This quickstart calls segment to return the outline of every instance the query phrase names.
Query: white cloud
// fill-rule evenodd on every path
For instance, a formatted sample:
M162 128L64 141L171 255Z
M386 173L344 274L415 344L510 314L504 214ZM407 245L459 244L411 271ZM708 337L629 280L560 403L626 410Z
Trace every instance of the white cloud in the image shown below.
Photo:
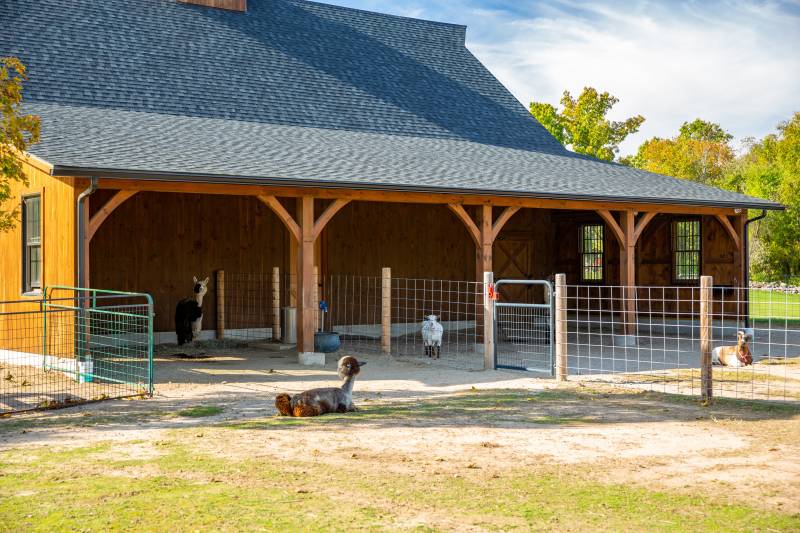
M577 93L587 84L610 92L621 99L611 116L617 120L639 113L647 119L639 133L624 143L622 151L629 154L647 137L674 135L682 122L698 117L718 122L738 137L763 136L800 108L800 4L767 1L747 2L742 0L589 2L581 0L518 1L502 0L453 0L441 3L405 2L402 8L386 0L336 0L347 5L468 24L468 47L525 105L532 99L557 103L564 89Z

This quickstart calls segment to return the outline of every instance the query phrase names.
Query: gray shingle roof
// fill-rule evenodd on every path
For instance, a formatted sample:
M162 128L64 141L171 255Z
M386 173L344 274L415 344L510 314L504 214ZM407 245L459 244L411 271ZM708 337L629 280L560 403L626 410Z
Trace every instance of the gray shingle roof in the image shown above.
M171 0L0 0L4 23L0 28L0 55L18 55L28 66L31 79L25 93L27 111L43 116L43 141L31 151L57 166L57 172L114 174L242 181L469 192L565 198L596 198L746 207L776 207L769 202L579 156L564 149L464 47L465 27L385 15L298 0L251 0L246 14L179 4Z

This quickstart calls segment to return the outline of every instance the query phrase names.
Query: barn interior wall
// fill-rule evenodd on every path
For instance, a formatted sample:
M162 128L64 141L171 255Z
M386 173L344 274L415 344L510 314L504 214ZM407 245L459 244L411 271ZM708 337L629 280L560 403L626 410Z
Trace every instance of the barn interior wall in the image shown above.
M284 268L287 256L288 237L283 225L269 208L253 197L157 193L139 193L120 205L108 218L95 234L90 247L91 261L90 275L93 288L150 293L153 297L155 306L155 330L160 331L174 330L174 307L178 300L192 296L192 278L209 276L212 280L203 307L208 310L216 310L214 272L221 269L227 272L254 273L269 273L275 265ZM91 210L96 211L114 192L98 191L91 199ZM216 317L213 311L204 313L203 329L216 328Z
M229 273L269 273L275 265L288 272L290 263L289 234L276 216L256 198L248 197L156 193L139 193L118 207L99 229L91 244L91 281L93 287L151 293L156 305L156 331L171 331L175 302L191 295L192 276L212 276L212 282L203 307L214 310L216 306L213 273L221 268ZM394 277L447 280L475 280L475 246L462 222L444 205L351 202L336 215L321 234L318 260L323 275L379 276L381 267L391 266ZM494 246L495 279L508 278L549 279L556 271L565 273L569 284L580 284L579 229L582 224L603 222L595 212L535 209L521 209L505 225ZM638 285L671 285L670 216L661 214L650 223L637 248ZM717 284L734 284L734 244L714 217L703 217L703 273L714 275ZM609 230L605 230L606 285L619 285L619 246ZM101 190L91 198L91 211L96 211L114 192ZM216 323L214 311L205 315L203 329L213 329ZM293 200L284 203L290 212L294 212ZM325 204L317 205L318 214Z

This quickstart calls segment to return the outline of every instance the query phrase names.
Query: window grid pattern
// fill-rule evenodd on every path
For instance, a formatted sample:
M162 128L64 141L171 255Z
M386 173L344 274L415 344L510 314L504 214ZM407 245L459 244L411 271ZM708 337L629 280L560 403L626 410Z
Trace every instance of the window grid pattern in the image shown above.
M23 231L23 291L28 292L41 288L41 272L42 268L41 245L41 197L37 195L23 198L23 219L22 223Z
M581 279L585 282L602 282L604 279L604 225L594 224L592 225L584 225L580 227L581 259Z
M684 282L697 281L701 275L701 231L700 220L678 220L673 223L673 270L676 281Z

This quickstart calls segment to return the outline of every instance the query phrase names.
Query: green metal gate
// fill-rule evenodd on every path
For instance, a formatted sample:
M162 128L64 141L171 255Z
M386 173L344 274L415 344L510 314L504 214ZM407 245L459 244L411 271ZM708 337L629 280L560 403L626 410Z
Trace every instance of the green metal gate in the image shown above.
M43 304L44 309L43 332L43 364L45 370L52 370L54 358L48 356L60 354L64 349L59 344L72 339L75 363L72 368L73 377L79 382L136 386L136 393L153 394L153 302L150 294L58 286L51 286L45 290ZM60 314L66 314L61 318L72 316L72 320L66 320L66 326L72 328L72 335L63 335L66 331L57 331L65 325L63 320L54 327L53 319Z

